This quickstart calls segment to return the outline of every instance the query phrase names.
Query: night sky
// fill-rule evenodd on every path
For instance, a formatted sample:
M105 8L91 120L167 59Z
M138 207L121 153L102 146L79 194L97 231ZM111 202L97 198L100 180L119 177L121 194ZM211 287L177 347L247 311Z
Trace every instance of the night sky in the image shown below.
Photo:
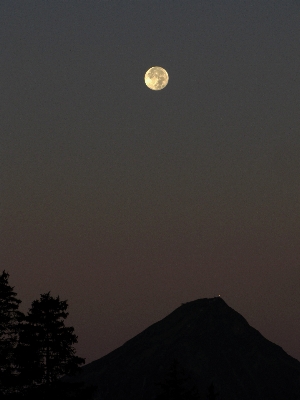
M296 0L275 1L263 0L162 0L68 0L0 0L0 130L1 212L0 257L1 269L10 272L9 281L22 301L21 310L27 312L31 302L47 292L68 301L70 314L65 325L74 326L78 338L77 355L93 361L113 350L185 302L219 295L267 338L279 345L289 354L300 360L300 73L300 2ZM152 91L144 83L145 72L152 66L161 66L169 72L169 83L164 90Z

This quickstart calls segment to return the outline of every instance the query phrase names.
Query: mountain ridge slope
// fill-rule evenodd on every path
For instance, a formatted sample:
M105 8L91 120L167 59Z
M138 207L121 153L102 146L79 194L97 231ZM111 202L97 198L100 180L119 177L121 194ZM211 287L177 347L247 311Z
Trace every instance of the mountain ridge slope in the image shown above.
M177 359L186 371L204 399L208 385L212 382L220 393L220 400L260 399L285 400L300 400L300 362L287 354L282 348L263 337L255 328L251 327L243 316L228 306L221 297L196 300L183 304L168 315L150 326L105 356L88 364L82 368L82 373L77 380L82 380L89 384L99 385L95 400L154 400L158 391L156 384L162 380L173 360Z

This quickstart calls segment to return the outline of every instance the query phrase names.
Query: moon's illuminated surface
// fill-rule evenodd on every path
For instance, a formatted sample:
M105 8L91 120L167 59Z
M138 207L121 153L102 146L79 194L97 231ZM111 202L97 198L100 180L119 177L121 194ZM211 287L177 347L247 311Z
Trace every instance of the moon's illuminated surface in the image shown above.
M151 68L146 72L145 77L145 83L150 89L155 90L160 90L164 88L168 83L169 77L167 72L164 68L157 66Z

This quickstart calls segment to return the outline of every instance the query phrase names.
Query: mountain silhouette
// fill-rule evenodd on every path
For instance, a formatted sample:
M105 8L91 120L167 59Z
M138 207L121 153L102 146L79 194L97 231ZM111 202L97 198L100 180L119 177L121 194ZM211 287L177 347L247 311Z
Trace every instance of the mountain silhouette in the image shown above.
M266 339L237 312L228 306L221 297L200 299L183 304L166 317L152 325L120 347L103 357L84 366L80 375L72 380L81 380L89 384L98 385L95 400L156 400L159 392L159 385L166 377L173 361L176 360L184 370L191 385L195 387L203 400L208 398L208 389L213 386L218 393L217 400L300 400L300 362L287 354L282 348Z

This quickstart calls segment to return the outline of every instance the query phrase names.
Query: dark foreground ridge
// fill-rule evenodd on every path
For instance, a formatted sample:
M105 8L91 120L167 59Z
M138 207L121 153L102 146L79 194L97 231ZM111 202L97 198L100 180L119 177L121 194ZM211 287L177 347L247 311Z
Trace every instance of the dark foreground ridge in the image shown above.
M152 325L120 347L103 357L83 367L82 373L78 379L98 386L95 400L155 400L160 388L155 384L163 381L174 359L183 367L192 383L198 390L201 399L207 399L207 389L212 383L219 394L217 400L300 400L300 362L284 352L282 348L264 338L256 329L252 328L242 316L227 305L223 299L218 297L209 299L201 299L185 303L163 319Z

